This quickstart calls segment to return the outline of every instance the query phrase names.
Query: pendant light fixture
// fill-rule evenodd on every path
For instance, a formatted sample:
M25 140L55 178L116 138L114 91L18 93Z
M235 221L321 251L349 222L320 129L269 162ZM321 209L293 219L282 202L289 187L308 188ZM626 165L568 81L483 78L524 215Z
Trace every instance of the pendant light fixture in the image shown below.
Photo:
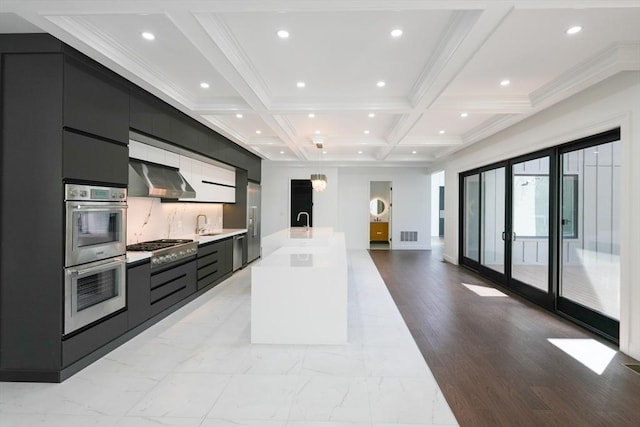
M327 179L326 175L317 173L315 174L311 174L310 178L312 185L313 190L318 192L322 192L326 189L327 185ZM321 156L324 142L324 137L320 135L315 135L312 140L315 145L317 149L319 149L321 154L318 156ZM317 163L320 164L320 161Z
M323 174L311 174L312 189L318 192L322 192L326 189L327 183L327 179L325 175Z

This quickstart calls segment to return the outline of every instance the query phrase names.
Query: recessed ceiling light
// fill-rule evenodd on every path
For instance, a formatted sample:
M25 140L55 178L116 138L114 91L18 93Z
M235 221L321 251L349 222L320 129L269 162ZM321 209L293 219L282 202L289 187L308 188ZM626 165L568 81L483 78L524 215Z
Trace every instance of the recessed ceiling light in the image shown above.
M285 30L281 29L283 30L278 30L277 33L278 37L282 39L286 39L289 38L290 34L287 30Z
M256 130L255 133L257 134L261 134L262 133L261 130Z
M285 152L283 151L278 152L281 154L285 154Z
M147 32L142 32L141 35L143 38L150 41L155 39L155 35L153 33Z
M205 82L201 82L200 85L200 87L204 89L208 89L210 87L209 83Z
M391 36L395 38L402 36L403 32L401 29L393 29L390 33Z
M414 154L417 154L417 151L414 150L410 153Z
M506 79L500 82L500 85L504 87L505 86L511 85L510 84L510 80Z
M360 150L356 153L361 154L364 152Z
M369 112L368 117L371 118L375 117L375 113L370 113Z
M376 83L377 87L382 87L386 86L386 82L382 81L379 81Z
M308 116L310 118L315 118L315 114L313 113L309 113Z
M243 114L239 113L237 113L236 116L236 118L243 118Z
M364 134L368 134L371 132L368 130L364 130Z
M302 81L300 81L296 83L296 86L299 88L304 88L306 85L306 83Z
M462 118L464 118L468 117L468 113L466 112L464 112L460 114L461 119Z
M439 134L443 135L441 134L445 134L445 130L441 130L440 129Z
M315 133L317 135L319 135L321 132L318 130L316 130Z
M580 26L573 26L566 30L566 34L571 35L579 33L582 29L582 27Z

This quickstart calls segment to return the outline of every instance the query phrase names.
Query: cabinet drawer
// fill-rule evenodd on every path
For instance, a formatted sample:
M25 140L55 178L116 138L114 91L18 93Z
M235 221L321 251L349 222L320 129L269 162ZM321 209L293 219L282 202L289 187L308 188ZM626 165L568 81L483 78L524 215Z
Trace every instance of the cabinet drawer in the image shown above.
M185 264L171 268L155 275L151 275L150 288L150 293L151 315L154 315L160 312L183 299L196 291L196 261L191 261Z
M199 268L204 267L210 264L221 261L220 260L221 256L220 252L217 250L212 253L208 255L200 257L198 257L197 262L198 269Z
M384 222L370 222L370 241L388 241L389 236L388 235L388 223Z
M204 267L198 268L198 280L202 279L207 276L217 273L220 269L221 265L218 261L213 262L215 263L211 263Z

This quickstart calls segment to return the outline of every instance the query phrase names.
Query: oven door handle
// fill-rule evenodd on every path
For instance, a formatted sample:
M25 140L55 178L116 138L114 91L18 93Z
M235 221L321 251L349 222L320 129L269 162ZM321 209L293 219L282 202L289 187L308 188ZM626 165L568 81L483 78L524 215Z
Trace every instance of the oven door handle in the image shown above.
M128 206L125 204L120 204L116 205L112 204L104 204L100 206L92 205L83 205L77 204L79 205L73 205L71 206L73 210L85 212L91 212L96 211L100 212L109 211L118 211L127 209Z
M113 266L121 265L122 264L126 264L126 258L122 257L119 257L107 262L101 262L100 264L91 266L87 268L79 269L73 268L67 269L69 274L73 276L82 276L95 271L108 269Z

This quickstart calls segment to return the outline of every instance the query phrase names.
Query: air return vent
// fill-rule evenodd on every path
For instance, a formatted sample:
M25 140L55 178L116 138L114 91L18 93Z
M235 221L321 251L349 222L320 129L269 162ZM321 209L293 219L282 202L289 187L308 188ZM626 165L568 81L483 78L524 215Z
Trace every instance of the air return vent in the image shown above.
M401 231L400 234L400 241L403 242L417 242L418 240L418 235L417 231Z

